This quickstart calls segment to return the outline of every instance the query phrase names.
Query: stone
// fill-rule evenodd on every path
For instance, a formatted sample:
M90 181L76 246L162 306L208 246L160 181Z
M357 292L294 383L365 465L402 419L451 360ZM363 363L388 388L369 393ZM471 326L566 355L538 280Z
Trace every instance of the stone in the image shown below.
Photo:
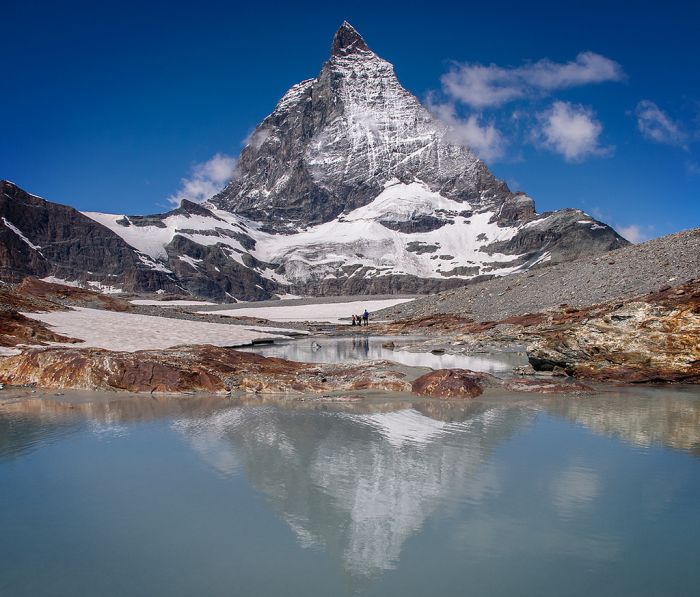
M302 363L207 345L192 345L157 351L119 352L90 348L59 348L29 349L20 354L0 360L0 382L15 385L33 385L50 389L112 390L145 393L157 392L178 393L190 391L223 393L238 392L269 394L321 394L331 392L381 391L394 392L410 392L411 386L404 374L387 361L375 361L344 366L329 364Z
M412 391L417 394L436 398L451 399L470 399L481 395L488 382L495 379L488 374L478 373L464 369L443 369L430 372L416 379L412 384Z

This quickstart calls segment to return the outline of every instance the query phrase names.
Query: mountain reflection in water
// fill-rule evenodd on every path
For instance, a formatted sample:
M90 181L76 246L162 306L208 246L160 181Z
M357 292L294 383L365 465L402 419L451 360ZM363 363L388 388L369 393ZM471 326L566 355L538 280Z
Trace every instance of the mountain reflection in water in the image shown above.
M488 475L476 475L492 448L516 429L527 425L535 413L520 409L486 409L464 421L446 422L430 418L413 409L366 414L332 413L263 407L231 410L198 420L184 418L174 424L213 466L228 474L232 469L226 455L232 453L238 456L252 485L267 496L304 546L321 546L340 557L347 572L359 576L370 576L393 566L406 539L419 530L429 515L439 507L451 501L479 501L497 488Z
M571 566L566 574L622 563L641 538L635 535L647 520L662 518L670 525L679 507L691 523L699 517L686 496L700 482L692 461L685 454L700 455L700 396L695 388L614 388L598 395L581 397L492 397L463 402L448 402L399 396L330 404L310 396L304 401L253 397L233 401L216 397L118 397L99 395L74 401L32 395L0 403L0 464L14 467L76 435L85 447L97 438L103 458L127 451L132 433L144 443L152 433L184 449L171 465L182 470L183 479L200 478L202 493L221 491L244 480L258 500L263 496L267 514L255 524L274 519L293 545L330 556L354 588L379 590L392 569L407 575L405 560L415 562L417 553L428 570L446 566L456 574L469 561L473 584L486 592L499 566L512 566L525 560ZM238 519L225 508L197 514L226 528ZM673 531L685 542L667 556L675 560L693 546L682 529ZM645 458L657 446L671 447L671 457ZM229 533L221 533L222 545L246 541ZM167 486L153 488L159 502L168 502ZM173 510L175 519L198 505L183 503L184 510ZM123 470L139 469L139 455ZM144 522L135 517L124 523L136 528ZM596 434L623 441L598 442ZM108 505L116 512L127 506L122 502ZM174 524L167 516L162 524Z

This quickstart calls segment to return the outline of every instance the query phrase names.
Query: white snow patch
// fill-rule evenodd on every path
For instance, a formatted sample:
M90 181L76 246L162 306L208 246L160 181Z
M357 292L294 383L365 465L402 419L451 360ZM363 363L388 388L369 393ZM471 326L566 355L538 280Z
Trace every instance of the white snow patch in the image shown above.
M337 323L344 319L350 318L354 314L361 314L366 308L370 313L370 319L372 312L378 310L414 300L410 298L403 298L399 299L373 300L336 303L328 303L303 305L256 307L199 312L197 314L213 314L234 317L253 317L262 318L274 321L313 321Z
M507 241L518 232L519 227L501 227L490 221L493 215L490 211L468 215L459 215L469 210L469 205L448 199L428 188L424 183L417 181L407 184L392 180L374 201L332 221L311 227L297 234L285 235L274 235L251 231L257 242L253 255L262 262L283 263L285 267L284 281L291 282L338 277L340 266L355 265L368 268L365 277L396 274L412 275L423 278L443 278L438 269L440 261L433 258L437 255L451 255L449 270L459 267L479 267L482 273L501 275L515 271L519 267L508 265L520 257L519 255L489 254L482 251L485 246L497 241ZM420 233L403 233L387 228L380 221L408 221L422 215L432 215L440 209L440 217L451 221L436 230ZM421 254L408 250L409 243L439 246L438 252ZM449 277L472 278L474 273L455 274Z
M123 289L115 286L105 284L99 281L87 281L87 284L94 289L104 294L119 294L123 292Z
M0 346L0 357L13 356L21 353L21 350L19 348L5 347Z
M271 328L266 333L243 326L202 322L76 307L72 310L63 312L33 313L22 313L27 317L41 321L47 324L58 333L83 340L84 344L69 346L92 347L131 352L139 350L162 349L185 344L210 344L218 346L237 346L251 344L254 339L263 338L284 338L283 330Z
M167 273L174 273L169 269L162 263L153 259L149 256L145 255L141 253L137 253L139 258L142 263L151 269Z
M186 263L192 267L193 269L197 269L199 268L198 264L202 262L204 260L200 259L197 259L187 255L179 255L178 259Z
M79 282L66 280L52 276L48 276L41 279L43 281L49 283L64 285L74 287L81 288L83 287Z
M20 230L4 217L2 217L4 224L11 230L23 241L32 249L40 252L41 247L31 242Z

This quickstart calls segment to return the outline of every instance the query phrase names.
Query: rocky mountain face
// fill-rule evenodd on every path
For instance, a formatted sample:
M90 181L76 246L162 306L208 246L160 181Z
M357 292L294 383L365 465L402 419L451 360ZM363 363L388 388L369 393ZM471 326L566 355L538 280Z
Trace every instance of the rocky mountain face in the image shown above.
M45 209L56 217L57 228L68 215L82 222L92 220L93 236L105 239L103 269L70 254L52 254L50 267L32 244L44 246L30 227L23 228L9 218L31 244L8 228L1 233L11 239L14 257L0 256L3 269L83 281L91 276L112 275L111 282L127 290L180 289L192 294L226 300L255 300L289 292L296 294L350 294L435 291L463 284L470 279L507 275L545 263L557 263L618 248L628 243L610 228L578 210L569 209L537 215L533 200L524 194L511 192L469 148L454 142L450 128L435 118L398 81L391 65L372 52L357 31L345 22L334 36L330 56L317 77L294 85L281 99L273 112L258 125L242 152L234 176L226 188L202 206L185 201L177 210L153 216L129 216L94 213L79 214L65 207Z
M170 292L183 292L182 288L175 277L156 264L146 255L138 252L118 235L71 207L50 202L22 190L11 182L0 181L0 279L17 283L27 275L65 280L102 290L140 290L154 292L160 289Z

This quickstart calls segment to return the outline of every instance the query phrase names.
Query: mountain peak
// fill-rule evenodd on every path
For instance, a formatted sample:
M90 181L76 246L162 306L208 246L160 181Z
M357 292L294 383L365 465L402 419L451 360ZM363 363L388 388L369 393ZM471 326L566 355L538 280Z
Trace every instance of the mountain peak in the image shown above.
M369 48L360 34L345 20L336 32L333 39L331 53L332 56L343 56L360 52L370 52Z

